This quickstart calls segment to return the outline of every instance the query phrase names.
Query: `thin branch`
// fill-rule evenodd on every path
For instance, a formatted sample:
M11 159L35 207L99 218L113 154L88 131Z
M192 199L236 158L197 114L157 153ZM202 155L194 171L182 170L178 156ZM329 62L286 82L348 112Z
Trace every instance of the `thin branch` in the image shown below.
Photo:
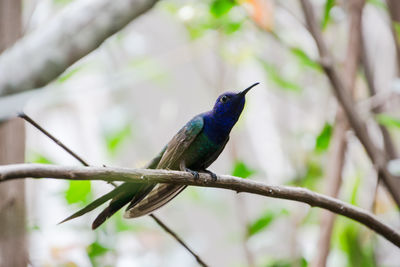
M372 63L367 53L367 46L365 36L362 36L361 40L362 48L362 52L361 56L362 62L364 68L364 72L366 79L366 81L370 96L370 105L372 112L376 114L384 111L384 105L382 105L394 96L390 90L378 92L377 88L376 88L374 76L371 64ZM395 148L394 143L387 128L382 125L379 125L382 135L384 143L384 148L390 159L393 159L397 157L397 152ZM400 188L400 179L397 187Z
M0 55L0 96L12 94L41 87L49 83L74 63L100 46L106 39L120 30L133 20L153 7L158 0L84 0L71 3L55 18L34 32L21 39L17 44Z
M362 51L361 58L367 85L370 96L369 101L370 110L375 114L379 113L384 112L384 104L389 98L393 97L391 90L383 91L378 91L376 86L374 74L372 68L372 63L367 52L366 36L363 36L363 31L361 31L362 38L361 36ZM396 149L395 145L387 128L383 125L379 124L379 128L382 135L384 148L388 158L393 159L397 158L398 153ZM398 20L400 19L400 12L400 7L396 1L388 1L389 9L394 23ZM378 193L378 189L380 185L381 179L380 175L378 177L372 201L372 211L374 211L376 207L376 200ZM396 47L397 61L397 65L400 63L399 59L400 55L399 51L400 52L398 44L398 38L396 38L396 33L394 32L395 43ZM394 184L396 188L400 188L400 179L394 180ZM397 67L399 73L399 65Z
M350 124L358 138L363 145L378 173L397 205L400 206L400 191L396 185L396 179L390 174L386 168L387 164L387 157L385 153L373 143L369 135L365 124L355 108L346 83L342 80L339 74L333 64L333 60L328 50L322 37L322 34L317 24L312 6L308 0L300 0L309 30L315 41L319 51L322 66L332 86L333 91L335 95L342 107Z
M85 166L87 167L90 165L65 145L59 140L47 131L25 113L20 113L18 116L28 122L48 137L52 140L69 154L79 161L80 162ZM155 215L151 214L149 216L153 218L158 225L162 228L168 233L186 249L189 253L193 255L198 263L203 266L207 266L195 252L190 249L180 237L169 228L159 219L155 216ZM106 182L116 187L117 186L114 182L110 181ZM104 167L106 167L105 164Z
M30 117L26 114L22 112L23 113L18 114L18 116L28 122L37 129L44 134L53 141L59 146L76 159L85 166L89 166L90 165L79 156L65 145L59 140L48 132L48 131L43 128Z
M200 173L199 178L195 179L191 174L187 172L149 169L130 169L126 168L92 167L62 166L43 164L12 164L0 166L0 182L16 179L27 178L41 178L46 177L56 179L87 180L120 181L142 183L162 183L208 187L223 188L240 192L245 192L269 197L285 199L306 203L313 207L319 207L347 217L359 222L381 235L400 248L400 233L390 226L382 222L374 215L365 210L331 197L320 194L304 188L285 186L268 185L262 182L225 175L218 175L216 182L211 179L207 173Z
M167 226L157 217L153 214L148 215L153 218L157 223L160 227L161 227L167 232L178 242L195 257L197 262L202 266L205 267L209 266L207 264L203 262L201 258L185 244L181 238Z

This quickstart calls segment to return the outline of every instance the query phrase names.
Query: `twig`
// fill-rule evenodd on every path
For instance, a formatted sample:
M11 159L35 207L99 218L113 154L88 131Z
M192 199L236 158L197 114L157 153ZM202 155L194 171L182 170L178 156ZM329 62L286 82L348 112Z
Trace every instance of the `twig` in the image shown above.
M209 266L205 263L203 261L196 253L189 248L187 244L185 244L181 238L167 226L157 217L153 214L148 215L153 218L161 228L162 228L167 232L178 242L195 257L197 262L202 266L205 267Z
M46 177L56 179L87 180L120 181L143 183L162 183L208 187L223 188L239 192L245 192L269 197L285 199L306 203L313 207L319 207L347 217L359 222L381 235L400 248L400 233L390 226L382 222L374 215L363 209L344 202L340 200L314 192L305 188L301 188L285 186L268 185L264 183L252 180L244 179L227 175L218 175L216 181L211 180L208 174L200 173L197 180L189 172L171 171L160 169L130 169L126 168L92 167L62 166L47 164L12 164L0 166L0 182L9 180L25 178L41 178Z
M52 140L58 145L62 148L68 153L83 164L84 166L88 167L89 165L88 163L61 142L42 127L31 118L23 112L18 115L18 116L22 118L38 129L40 131ZM185 248L189 251L188 252L192 254L200 265L205 266L206 266L199 256L190 249L179 236L175 233L169 228L165 226L160 219L156 218L154 214L150 214L150 218L151 216L156 222L162 228L171 235ZM108 181L106 182L116 187L117 185L112 181ZM103 167L107 167L104 164Z
M22 112L18 114L18 117L22 118L40 131L53 141L59 146L63 149L69 154L80 162L85 166L89 166L90 165L79 156L58 139L55 137L42 127L35 121L33 119L23 112ZM116 184L112 182L107 182L110 184L115 187L117 186Z
M28 122L37 129L44 134L53 141L59 146L63 149L69 154L80 162L85 166L89 166L90 165L79 156L65 145L60 141L43 128L30 117L26 114L23 112L22 112L17 116Z
M400 191L396 186L395 178L390 174L386 168L387 162L387 157L384 152L374 144L369 136L364 122L354 108L353 102L346 85L333 65L333 61L326 46L319 28L318 28L313 10L309 0L300 0L309 30L315 41L319 51L321 64L332 86L333 91L344 111L349 122L358 138L363 145L378 173L381 177L386 187L392 196L397 205L400 206Z

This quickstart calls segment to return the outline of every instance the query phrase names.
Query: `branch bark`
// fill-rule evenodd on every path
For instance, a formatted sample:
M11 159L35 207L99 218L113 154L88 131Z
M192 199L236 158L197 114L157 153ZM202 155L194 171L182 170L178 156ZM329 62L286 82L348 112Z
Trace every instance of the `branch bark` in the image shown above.
M285 186L268 185L264 183L246 179L225 175L221 175L217 176L217 181L213 181L209 176L209 174L201 173L197 179L187 172L161 170L141 169L114 168L106 167L81 167L63 166L40 164L13 164L0 166L0 182L16 179L27 178L40 178L45 177L57 179L84 180L123 181L142 183L163 183L222 188L233 190L237 192L244 192L261 195L269 197L291 200L306 203L313 207L319 207L347 217L357 221L381 235L400 248L400 233L390 226L382 222L374 215L364 210L334 198L317 193L304 188L300 188Z
M365 123L354 107L354 104L345 83L335 68L333 60L329 52L323 39L322 34L317 24L312 6L309 0L300 0L309 30L315 41L319 51L321 64L332 86L333 91L337 99L341 105L352 128L360 141L363 145L367 153L383 182L398 206L400 207L400 190L398 190L396 178L391 175L386 168L388 160L387 156L382 149L378 148L372 141L368 133Z
M124 27L131 21L152 8L158 0L85 0L72 3L59 15L45 26L22 39L0 56L0 96L9 95L44 86L53 80L75 62L97 48L109 37Z

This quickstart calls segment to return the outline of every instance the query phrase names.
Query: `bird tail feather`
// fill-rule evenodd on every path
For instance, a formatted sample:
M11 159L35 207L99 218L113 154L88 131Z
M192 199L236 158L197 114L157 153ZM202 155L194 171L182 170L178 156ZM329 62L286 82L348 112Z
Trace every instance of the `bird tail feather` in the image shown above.
M170 184L157 184L139 203L135 203L135 205L130 205L126 211L124 215L125 218L136 218L150 213L166 204L179 194L183 190L187 187L186 186Z
M81 216L93 210L101 205L111 199L118 198L118 196L117 195L125 192L129 192L129 190L126 190L128 186L132 186L131 183L124 183L108 193L100 197L89 204L85 207L70 216L58 223L59 224L61 224L65 222ZM137 188L141 185L136 184Z

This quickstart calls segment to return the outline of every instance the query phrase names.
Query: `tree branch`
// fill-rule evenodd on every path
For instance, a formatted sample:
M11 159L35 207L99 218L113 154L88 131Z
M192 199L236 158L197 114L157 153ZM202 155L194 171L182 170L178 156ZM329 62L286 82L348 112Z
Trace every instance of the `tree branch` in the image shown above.
M75 62L97 48L109 37L124 27L131 21L152 8L158 0L85 0L72 3L58 16L40 29L23 38L0 56L0 96L13 94L43 86L50 82Z
M326 178L327 194L337 199L342 182L342 175L344 164L346 148L347 148L346 132L350 129L345 114L340 106L336 114L335 125L333 136L333 141L330 150ZM366 0L350 0L348 4L350 23L348 35L348 42L343 77L352 96L354 95L357 73L357 67L360 61L361 41L362 11ZM329 212L325 211L321 213L319 238L317 247L317 251L311 264L314 267L321 267L326 266L327 259L330 251L332 233L336 216Z
M157 217L153 214L150 214L149 216L154 219L156 223L168 233L179 243L194 256L196 260L201 266L205 267L209 266L207 264L203 262L203 261L194 251L190 249L186 243L173 231L167 226Z
M322 37L322 33L318 27L312 7L309 0L300 0L309 30L315 41L318 48L321 60L321 64L332 86L333 91L337 99L341 105L352 128L360 141L363 145L366 151L377 171L379 176L381 177L386 187L399 207L400 207L400 191L396 186L396 179L387 171L387 157L385 153L373 143L369 135L365 124L355 108L353 102L346 85L333 65L333 60Z
M337 199L314 192L304 188L300 188L285 186L268 185L264 183L246 179L225 175L219 175L217 181L213 181L208 174L202 173L199 175L199 179L195 179L190 173L177 171L142 169L114 168L106 167L87 167L63 166L40 164L14 164L0 166L0 182L14 179L27 178L38 178L47 177L57 179L84 180L123 181L142 183L164 183L208 187L223 188L233 190L237 192L246 192L276 198L286 199L306 203L314 207L319 207L347 217L357 221L378 233L400 248L400 233L391 227L382 222L374 215L362 209L346 203Z

